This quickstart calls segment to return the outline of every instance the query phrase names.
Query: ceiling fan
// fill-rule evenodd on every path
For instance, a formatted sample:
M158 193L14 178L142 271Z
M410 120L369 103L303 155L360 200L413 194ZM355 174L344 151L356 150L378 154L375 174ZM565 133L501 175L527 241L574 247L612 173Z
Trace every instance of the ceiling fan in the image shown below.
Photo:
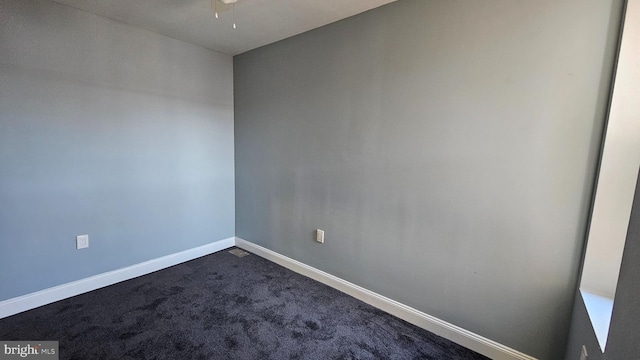
M211 7L214 12L215 18L218 19L220 14L218 13L230 10L232 11L233 28L236 29L235 14L235 4L238 0L211 0Z

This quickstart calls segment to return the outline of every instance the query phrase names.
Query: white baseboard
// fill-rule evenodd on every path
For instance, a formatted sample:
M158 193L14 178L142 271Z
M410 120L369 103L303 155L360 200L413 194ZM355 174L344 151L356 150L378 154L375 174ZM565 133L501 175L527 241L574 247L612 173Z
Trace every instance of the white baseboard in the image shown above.
M228 248L235 245L282 266L334 288L417 326L450 340L495 360L537 360L532 357L491 340L405 305L342 279L270 250L237 237L232 237L209 244L144 262L120 269L2 301L0 301L0 319L57 301L150 273Z
M296 272L320 282L415 325L495 360L537 360L530 356L452 324L371 291L325 272L240 238L236 237L235 245L241 248Z
M153 272L191 260L234 246L235 238L231 237L198 247L154 259L120 269L104 273L39 291L6 300L0 302L0 319L25 311L57 301L94 290Z

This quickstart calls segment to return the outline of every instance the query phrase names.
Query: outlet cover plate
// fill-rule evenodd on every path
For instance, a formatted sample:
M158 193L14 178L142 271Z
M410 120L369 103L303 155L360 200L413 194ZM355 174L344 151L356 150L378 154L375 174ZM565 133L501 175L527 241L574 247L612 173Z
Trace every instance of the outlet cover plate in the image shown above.
M85 235L80 235L76 237L76 245L77 249L81 249L88 248L89 246L89 237L86 233Z
M582 348L580 359L581 360L587 360L588 355L587 350L585 345L583 345Z

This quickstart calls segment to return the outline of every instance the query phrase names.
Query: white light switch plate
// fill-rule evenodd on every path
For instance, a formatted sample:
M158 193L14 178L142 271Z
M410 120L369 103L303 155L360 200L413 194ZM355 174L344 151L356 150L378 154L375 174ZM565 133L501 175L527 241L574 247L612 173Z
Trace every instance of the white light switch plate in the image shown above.
M320 243L324 243L324 231L319 229L317 229L316 232L316 241Z

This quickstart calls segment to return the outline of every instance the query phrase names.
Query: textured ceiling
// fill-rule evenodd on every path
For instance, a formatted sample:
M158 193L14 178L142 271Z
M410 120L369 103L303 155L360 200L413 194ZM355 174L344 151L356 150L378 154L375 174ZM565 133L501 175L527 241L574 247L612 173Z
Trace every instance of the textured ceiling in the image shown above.
M235 18L237 29L232 29L232 11L220 12L220 19L215 19L211 6L211 0L52 0L59 3L141 28L156 32L176 39L192 43L214 50L234 55L325 25L391 2L396 0L238 0L235 6Z

